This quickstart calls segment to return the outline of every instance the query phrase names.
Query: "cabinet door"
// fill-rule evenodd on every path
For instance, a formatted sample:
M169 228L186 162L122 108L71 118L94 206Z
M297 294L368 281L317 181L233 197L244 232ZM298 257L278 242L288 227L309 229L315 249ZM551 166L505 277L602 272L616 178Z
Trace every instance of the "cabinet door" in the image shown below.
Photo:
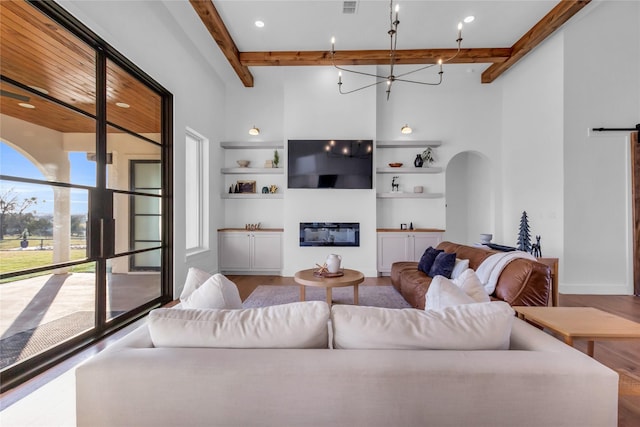
M282 237L280 233L253 233L253 260L252 268L255 270L281 270L282 258L282 249L281 245L282 241Z
M442 233L436 232L418 232L413 235L413 251L412 256L414 261L419 261L424 252L427 248L431 246L435 248L442 240Z
M391 266L394 262L401 261L412 261L407 257L411 256L408 252L408 233L385 233L378 233L378 260L377 264L378 272L383 273L387 273L391 271Z
M223 232L219 234L219 270L249 270L251 267L251 241L250 234L245 232Z

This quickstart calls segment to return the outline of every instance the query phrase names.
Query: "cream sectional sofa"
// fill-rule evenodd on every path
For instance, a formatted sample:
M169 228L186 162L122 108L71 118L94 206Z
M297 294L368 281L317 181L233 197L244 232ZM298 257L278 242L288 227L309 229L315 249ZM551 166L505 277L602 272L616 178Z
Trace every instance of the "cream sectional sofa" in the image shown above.
M81 427L114 426L435 426L616 426L618 374L591 358L515 317L509 323L505 350L416 350L404 345L397 350L389 347L400 318L408 322L423 315L414 309L389 311L368 307L332 306L328 330L315 316L329 317L329 308L316 301L313 315L290 309L286 323L246 328L257 317L254 309L205 314L183 310L164 311L150 316L148 322L77 369L77 425ZM285 335L299 335L300 329L311 330L312 340L302 338L295 345L302 348L202 348L197 341L204 334L243 334L252 347L260 347L260 336L278 334L283 327ZM407 325L409 338L433 333L428 327ZM381 344L371 344L381 336L377 329L381 328L392 328ZM349 349L370 345L378 349ZM234 340L225 342L225 346L236 347ZM357 329L363 326L369 329L360 335ZM329 347L332 342L340 349L308 347ZM300 326L299 318L308 319ZM288 345L279 341L275 346Z

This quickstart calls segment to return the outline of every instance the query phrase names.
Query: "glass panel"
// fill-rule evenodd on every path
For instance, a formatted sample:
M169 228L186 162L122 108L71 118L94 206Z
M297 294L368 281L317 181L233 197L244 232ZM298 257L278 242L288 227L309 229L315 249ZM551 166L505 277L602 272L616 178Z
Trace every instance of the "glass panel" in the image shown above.
M161 188L161 147L157 145L126 133L118 132L113 128L109 126L107 138L108 163L107 168L107 186L112 189L127 191L132 190L147 193L158 194L155 190Z
M161 247L161 198L157 197L132 195L124 193L114 193L115 242L115 252L119 254L133 250L150 247ZM139 246L137 242L152 242L151 246Z
M134 239L137 241L155 241L159 242L161 237L160 220L160 216L136 216L134 223Z
M0 288L0 370L13 365L93 328L95 324L95 263L86 263L74 267L65 272L54 270L4 280Z
M88 207L88 190L72 189L47 185L31 184L0 179L0 273L21 271L63 262L86 259L86 226Z
M25 1L0 1L0 38L2 42L2 59L0 63L1 74L28 86L38 92L45 93L90 114L95 115L96 57L94 50L79 40L63 27L42 14ZM2 96L0 109L5 114L51 129L70 127L79 131L77 125L67 120L69 116L58 110L61 115L55 115L40 108L39 101L32 95L28 95L31 99L27 102L36 106L37 116L34 121L30 118L22 118L23 115L31 116L35 112L19 106L10 97ZM95 132L95 125L93 127L83 132Z
M129 267L131 260L129 255L108 260L107 267L109 273L107 281L107 319L112 319L126 312L134 309L150 301L161 296L161 276L159 271L157 272L152 271L144 273L129 273ZM145 256L160 258L161 250L156 250ZM139 256L143 254L138 254L134 256Z
M161 215L161 198L157 197L141 196L131 196L134 204L134 209L136 214L144 214Z
M7 175L58 182L94 186L96 181L96 171L94 154L96 149L95 120L46 100L39 98L5 83L0 83L1 90L21 95L29 99L28 104L35 108L24 108L19 106L21 101L4 96L0 97L2 115L0 119L0 167L3 175Z
M152 90L115 64L111 61L107 61L107 120L111 123L124 128L131 132L142 135L151 140L160 143L161 139L160 131L161 115L161 98L156 92Z

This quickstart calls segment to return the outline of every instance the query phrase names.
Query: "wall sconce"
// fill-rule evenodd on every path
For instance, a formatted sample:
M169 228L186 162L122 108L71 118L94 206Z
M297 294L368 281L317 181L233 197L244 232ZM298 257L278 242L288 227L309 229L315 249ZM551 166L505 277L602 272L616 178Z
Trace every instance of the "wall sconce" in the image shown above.
M407 124L405 124L401 129L401 133L404 134L411 134L412 132L412 128Z
M248 133L253 136L256 136L260 134L260 130L254 125L249 131Z

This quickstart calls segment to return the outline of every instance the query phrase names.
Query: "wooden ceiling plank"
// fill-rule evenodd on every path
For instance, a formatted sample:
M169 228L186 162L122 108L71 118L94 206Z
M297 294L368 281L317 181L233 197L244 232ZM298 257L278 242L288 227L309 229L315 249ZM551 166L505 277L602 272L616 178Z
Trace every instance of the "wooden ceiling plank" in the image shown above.
M509 59L501 63L495 63L489 67L482 73L481 82L488 83L492 82L516 63L548 37L584 7L592 0L561 0L557 5L512 46L513 53Z
M334 62L331 58L330 51L286 51L264 52L240 52L240 62L246 66L299 66L303 65L316 66L331 65L335 62L336 65L383 65L389 63L389 50L351 50L347 51L336 51ZM511 55L511 48L483 48L479 49L462 49L459 54L447 63L493 63L507 61ZM439 59L453 57L456 53L456 49L415 49L411 50L398 50L396 54L396 64L436 64Z
M253 77L249 69L240 62L239 55L239 51L221 18L211 0L189 0L192 6L209 32L216 42L245 87L253 87Z

